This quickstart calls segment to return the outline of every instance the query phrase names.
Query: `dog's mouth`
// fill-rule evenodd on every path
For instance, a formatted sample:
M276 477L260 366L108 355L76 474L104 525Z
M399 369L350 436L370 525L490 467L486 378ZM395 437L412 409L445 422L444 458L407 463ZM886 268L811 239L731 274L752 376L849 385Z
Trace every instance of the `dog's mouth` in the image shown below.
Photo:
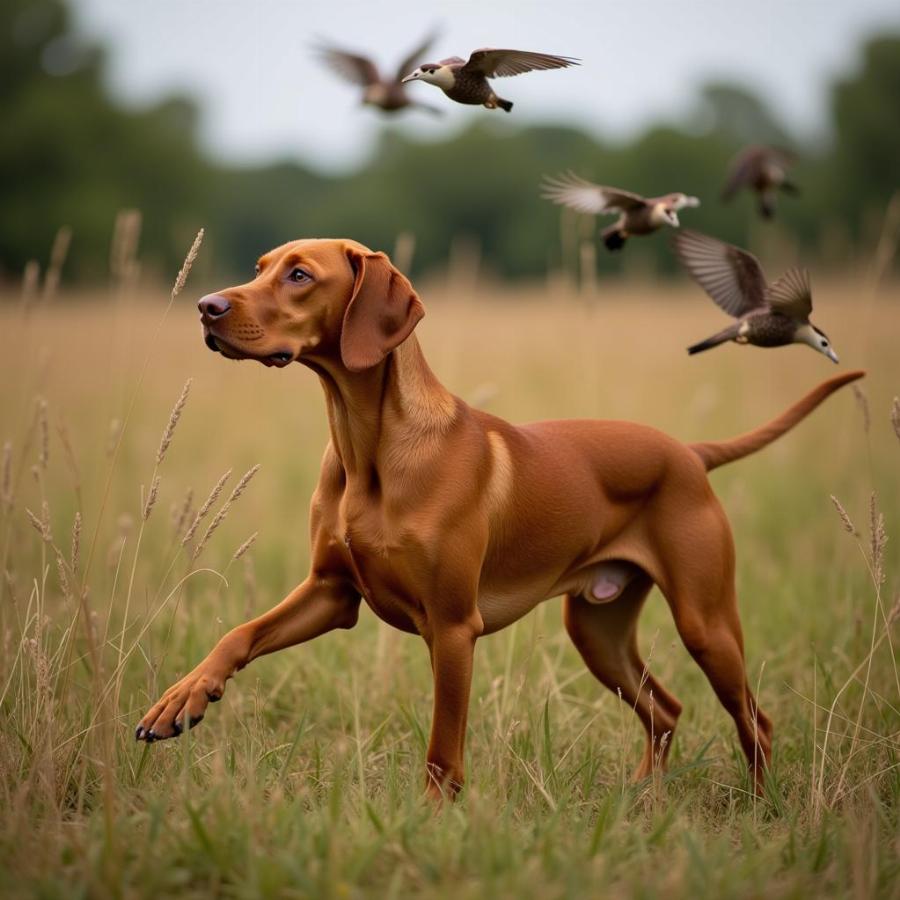
M229 359L237 360L250 359L258 361L268 367L285 367L294 361L294 354L288 350L278 351L265 355L259 355L246 352L215 335L209 329L205 329L204 340L209 349L222 355Z

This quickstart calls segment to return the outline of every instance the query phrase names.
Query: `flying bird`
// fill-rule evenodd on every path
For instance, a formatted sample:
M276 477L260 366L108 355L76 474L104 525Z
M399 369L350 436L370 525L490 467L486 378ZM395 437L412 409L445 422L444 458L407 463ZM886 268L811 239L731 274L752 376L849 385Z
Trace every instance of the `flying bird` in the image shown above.
M428 50L436 37L432 32L400 63L395 73L383 78L375 64L369 57L324 43L319 45L316 50L320 59L338 75L363 89L362 104L376 107L387 113L394 113L410 107L418 107L439 115L443 114L442 110L410 98L400 79Z
M679 227L678 211L686 207L697 207L701 203L697 198L680 193L674 193L652 198L646 198L635 193L594 184L570 172L565 175L544 178L542 197L586 214L619 214L618 220L603 231L601 236L607 248L612 251L621 249L629 236L650 234L664 226Z
M808 320L813 308L808 271L793 267L770 285L767 281L759 261L747 251L697 232L684 229L673 237L676 253L690 274L722 310L737 319L733 325L688 348L688 354L698 353L729 341L763 347L776 347L794 343L806 344L838 364L838 358L825 334Z
M750 146L739 152L732 160L722 194L723 201L728 202L740 189L747 188L757 193L760 213L764 218L770 219L774 216L777 203L777 194L779 190L792 194L799 194L799 189L788 177L788 170L794 161L794 156L789 151L767 146Z
M456 56L445 59L437 63L423 63L402 79L403 83L420 80L438 87L453 101L468 105L482 105L489 109L501 108L508 113L513 109L513 103L497 96L488 80L489 78L514 76L532 71L564 68L581 64L576 58L520 50L483 48L473 52L467 61Z

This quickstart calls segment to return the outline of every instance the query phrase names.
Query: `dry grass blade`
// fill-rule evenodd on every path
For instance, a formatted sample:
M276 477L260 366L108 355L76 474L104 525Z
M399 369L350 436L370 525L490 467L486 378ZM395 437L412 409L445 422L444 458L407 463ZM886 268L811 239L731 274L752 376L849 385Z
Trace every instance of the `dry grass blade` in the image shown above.
M150 489L142 513L142 519L145 523L149 518L158 497L160 478L159 474L153 477Z
M119 211L116 217L110 251L109 267L114 280L123 288L135 281L138 267L137 258L137 251L142 224L142 216L139 210L133 209L124 209Z
M867 435L870 431L871 419L870 410L868 400L865 394L858 385L853 384L852 389L857 403L860 409L863 421L864 431Z
M193 502L193 488L188 488L182 503L178 506L174 507L172 515L172 524L174 533L176 537L181 534L189 517Z
M241 544L235 552L232 558L235 561L239 559L249 550L256 540L259 532L254 532L245 542Z
M211 537L225 519L232 505L242 494L253 477L260 468L260 464L255 464L239 481L220 510L216 514L193 552L192 559L197 559Z
M23 310L27 312L31 306L38 291L40 279L40 268L39 263L35 260L29 260L26 264L23 273L21 295L21 301Z
M48 544L52 542L52 534L50 528L49 521L45 518L40 518L34 514L32 510L26 507L25 512L29 521L34 528L40 535L43 541Z
M66 566L65 561L61 553L57 550L55 555L56 559L58 576L60 587L64 597L69 598L71 595L69 580L66 571Z
M2 475L0 475L0 498L4 507L8 509L11 505L12 501L12 445L11 441L6 441L3 446L2 467Z
M232 470L230 469L222 475L199 510L182 540L182 546L188 544L193 537L202 521L218 498L225 484L232 474Z
M230 504L236 501L244 491L251 480L260 468L260 464L255 464L242 477L232 492L228 499L227 503Z
M47 410L47 403L45 399L39 398L36 412L39 431L39 462L42 469L46 470L49 462L49 428Z
M46 271L42 296L43 302L51 299L57 292L61 278L62 270L67 256L71 241L72 231L69 226L63 226L57 231L52 245L49 265Z
M173 299L180 293L184 286L191 269L197 257L204 235L204 229L200 228L178 274L174 283L171 295Z
M122 428L122 424L121 420L117 418L113 418L110 422L108 431L106 451L107 457L111 457L115 454Z
M180 395L173 408L163 434L157 453L156 461L158 466L162 463L166 453L171 443L175 429L181 416L189 394L192 382L192 378L188 378L184 385Z
M873 576L876 586L884 584L884 549L887 542L887 538L883 514L877 510L877 495L873 492L870 497L869 511L870 521L870 547Z
M896 436L900 441L900 398L896 397L893 400L891 412L891 423Z
M845 531L849 534L856 536L858 533L843 505L840 502L834 495L830 495L830 498L838 513Z
M80 512L76 512L73 523L71 547L71 565L73 572L77 572L78 568L79 560L80 542L82 526L82 517Z

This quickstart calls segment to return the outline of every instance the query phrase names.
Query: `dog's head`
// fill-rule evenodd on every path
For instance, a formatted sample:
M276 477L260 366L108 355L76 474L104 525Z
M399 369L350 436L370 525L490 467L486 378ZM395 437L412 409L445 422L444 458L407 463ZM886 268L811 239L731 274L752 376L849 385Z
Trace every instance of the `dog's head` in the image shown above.
M408 279L393 266L386 255L349 240L314 239L293 241L268 252L258 260L255 278L248 283L216 292L200 299L199 306L206 345L230 359L254 359L266 365L282 367L294 362L309 362L331 358L339 361L352 372L374 367L407 338L424 314L424 308Z

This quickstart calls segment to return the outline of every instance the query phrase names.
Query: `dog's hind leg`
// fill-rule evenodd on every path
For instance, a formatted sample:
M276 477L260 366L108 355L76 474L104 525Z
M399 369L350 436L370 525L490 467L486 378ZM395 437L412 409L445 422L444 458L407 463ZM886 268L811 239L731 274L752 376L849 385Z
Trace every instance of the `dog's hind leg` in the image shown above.
M590 671L604 685L635 710L645 728L647 739L644 755L633 776L634 780L643 780L657 768L664 770L681 705L652 675L640 656L637 645L637 620L653 581L641 571L626 586L616 599L605 603L595 603L581 596L566 595L564 602L564 619L567 631Z
M671 583L661 586L672 610L677 628L686 647L707 677L719 700L734 720L742 748L748 762L755 790L762 792L763 774L771 758L772 723L760 709L747 681L741 628L734 585L734 551L731 532L724 514L716 501L695 512L679 515L677 528L668 529L664 552L667 557L665 568Z

